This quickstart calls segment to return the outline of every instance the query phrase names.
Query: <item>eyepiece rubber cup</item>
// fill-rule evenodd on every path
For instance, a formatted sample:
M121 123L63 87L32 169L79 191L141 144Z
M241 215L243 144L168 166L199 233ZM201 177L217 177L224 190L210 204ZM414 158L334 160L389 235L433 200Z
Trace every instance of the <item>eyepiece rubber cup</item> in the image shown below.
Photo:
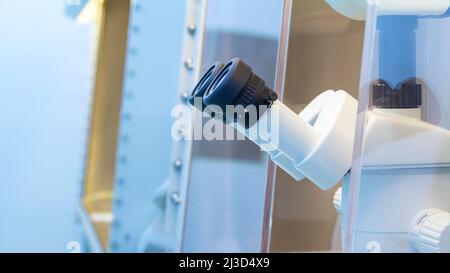
M224 64L220 62L216 62L205 72L192 91L188 101L191 105L195 106L195 98L197 97L202 98L202 109L198 110L203 110L206 106L204 102L203 101L203 96L215 78L220 72L224 66Z
M225 65L209 86L203 97L203 101L206 106L210 106L215 105L221 108L224 119L228 122L237 122L238 119L235 114L227 113L227 106L243 106L244 112L237 116L245 117L244 123L247 128L255 123L262 115L278 98L277 94L266 85L265 81L252 71L251 67L238 58L234 58ZM255 106L258 117L250 119L250 114L246 111L248 106Z
M226 105L232 105L236 98L249 80L252 74L252 69L246 64L238 58L234 58L227 63L209 86L208 90L205 92L203 100L206 105L216 105L220 107L225 110Z

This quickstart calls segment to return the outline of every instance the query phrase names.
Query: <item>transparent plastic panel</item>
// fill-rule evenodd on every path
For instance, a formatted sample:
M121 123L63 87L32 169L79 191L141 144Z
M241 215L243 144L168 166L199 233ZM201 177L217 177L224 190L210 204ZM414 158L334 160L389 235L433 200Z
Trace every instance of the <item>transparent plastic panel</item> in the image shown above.
M353 164L350 174L344 178L343 197L344 220L342 226L346 251L363 252L450 252L450 201L450 79L448 75L450 60L450 19L447 12L449 1L414 1L416 5L410 6L401 1L395 8L385 5L381 4L372 4L368 6L367 12L365 42L360 87L358 116Z
M190 252L260 252L261 246L269 157L249 140L195 140L193 148L190 182L184 234L183 251ZM273 87L277 62L277 50L283 0L263 0L213 0L208 2L206 18L206 30L203 55L202 73L217 61L225 62L234 57L242 58L265 79L269 86Z
M279 81L285 81L277 84L281 89L283 102L296 113L301 113L319 95L328 90L344 90L354 97L357 98L364 31L364 22L350 19L336 12L324 1L296 0L291 2L290 25L285 25L283 29L286 33L288 46L287 55L280 54L280 67L285 67L284 73L280 70ZM318 252L340 251L339 215L333 205L333 197L341 185L335 186L328 190L323 191L306 178L298 182L281 168L277 168L274 183L274 196L270 252ZM306 115L299 114L303 119Z

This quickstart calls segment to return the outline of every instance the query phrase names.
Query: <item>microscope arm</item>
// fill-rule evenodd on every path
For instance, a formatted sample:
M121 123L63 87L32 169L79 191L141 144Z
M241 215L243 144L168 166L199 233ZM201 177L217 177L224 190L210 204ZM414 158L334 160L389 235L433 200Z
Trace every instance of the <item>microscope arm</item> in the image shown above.
M251 67L238 58L234 58L225 65L216 63L206 72L192 92L190 102L196 108L215 116L235 128L264 150L269 153L275 163L290 174L296 180L307 178L322 190L330 189L340 181L350 169L351 165L357 109L357 100L344 91L326 91L313 100L299 115L294 112L279 100L277 94L267 86L264 81L252 71ZM197 99L201 103L196 104Z

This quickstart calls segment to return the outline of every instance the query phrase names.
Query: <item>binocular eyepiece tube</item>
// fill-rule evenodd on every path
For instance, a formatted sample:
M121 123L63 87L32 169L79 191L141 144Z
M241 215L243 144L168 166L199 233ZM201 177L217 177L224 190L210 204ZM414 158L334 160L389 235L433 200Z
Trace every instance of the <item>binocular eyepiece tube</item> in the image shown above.
M342 143L352 145L353 139L348 140L348 135L343 136L340 130L329 130L325 123L333 124L340 118L338 113L344 104L350 104L355 113L351 123L356 121L356 101L343 91L329 91L320 96L299 115L294 112L281 102L275 92L266 85L265 81L252 71L251 67L238 58L234 58L226 64L218 62L211 66L203 75L192 92L189 102L201 111L204 111L215 117L222 117L224 122L232 126L270 154L272 160L295 179L299 181L306 177L323 189L331 188L343 177L350 167L351 155L344 164L340 163L343 158L325 154L330 149L335 149L334 145L339 147ZM339 107L326 107L327 102L335 100ZM202 103L198 105L194 104L195 98L199 99ZM325 116L319 114L323 109L327 109ZM330 136L336 138L330 143ZM318 164L317 160L325 160Z

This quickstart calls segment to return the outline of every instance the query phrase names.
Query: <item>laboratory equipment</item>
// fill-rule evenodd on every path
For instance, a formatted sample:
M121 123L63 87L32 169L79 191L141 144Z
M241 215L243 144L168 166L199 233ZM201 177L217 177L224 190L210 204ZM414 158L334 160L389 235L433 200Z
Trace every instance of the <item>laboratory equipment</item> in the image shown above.
M354 126L356 122L356 111L357 101L344 91L327 90L315 99L298 115L279 101L276 93L265 85L264 80L254 73L248 65L236 57L226 64L212 81L202 98L208 112L213 112L223 117L242 133L268 152L275 163L298 180L308 177L312 181L321 189L326 190L335 185L349 170L351 163L351 155L348 151L352 151ZM257 109L252 117L249 110L250 105ZM230 106L244 106L235 111L230 111ZM262 124L269 124L268 130L263 133ZM193 97L199 95L194 89ZM212 106L219 106L215 110Z
M363 57L360 88L358 117L353 162L350 175L344 178L342 193L342 226L344 251L365 252L450 252L448 232L450 227L448 198L449 194L449 142L450 138L448 114L449 106L448 77L444 76L449 59L447 33L449 29L448 9L450 1L367 1L365 45Z
M344 178L342 194L338 191L334 199L335 205L343 214L344 249L359 252L367 251L376 252L448 252L450 223L448 197L450 188L448 175L450 138L446 113L448 109L447 79L442 77L443 65L436 61L439 56L445 59L448 55L442 46L434 47L437 37L445 37L447 20L445 13L449 6L448 1L413 1L406 5L393 1L378 1L367 6L366 38L361 79L361 86L358 111L356 100L343 91L326 91L316 98L298 116L279 101L273 91L266 87L263 80L253 73L250 67L238 59L231 60L212 81L202 98L207 111L225 120L269 153L274 162L299 180L305 176L322 189L328 189ZM229 106L243 106L241 112L229 111ZM270 124L268 131L260 131L260 126L265 123ZM251 106L257 107L258 111L249 111ZM369 97L372 103L369 109Z
M192 146L192 154L187 160L183 160L183 167L188 164L189 176L182 252L256 252L265 251L265 240L267 236L265 222L267 203L268 173L269 157L254 144L240 134L240 141L229 141L218 133L207 140L200 128L210 125L209 119L194 112L194 119L200 121L184 128L193 127ZM283 6L283 0L214 0L206 3L203 40L199 44L201 58L195 59L193 63L203 73L218 60L223 62L235 56L241 56L264 78L269 86L273 86L275 82L277 63L277 57ZM200 77L183 88L188 98ZM225 126L224 131L235 131L229 126ZM252 176L251 180L245 179Z
M324 1L295 0L286 2L278 59L277 80L274 90L278 93L280 101L297 113L303 111L311 101L325 90L334 89L342 89L355 98L357 98L364 36L364 22L345 17L335 11ZM300 183L272 162L268 169L271 174L270 183L273 189L272 208L268 223L270 227L270 252L321 252L338 251L340 247L339 243L338 224L339 218L332 206L332 198L337 186L327 191L323 191L306 178ZM246 56L235 55L243 58L246 62Z

